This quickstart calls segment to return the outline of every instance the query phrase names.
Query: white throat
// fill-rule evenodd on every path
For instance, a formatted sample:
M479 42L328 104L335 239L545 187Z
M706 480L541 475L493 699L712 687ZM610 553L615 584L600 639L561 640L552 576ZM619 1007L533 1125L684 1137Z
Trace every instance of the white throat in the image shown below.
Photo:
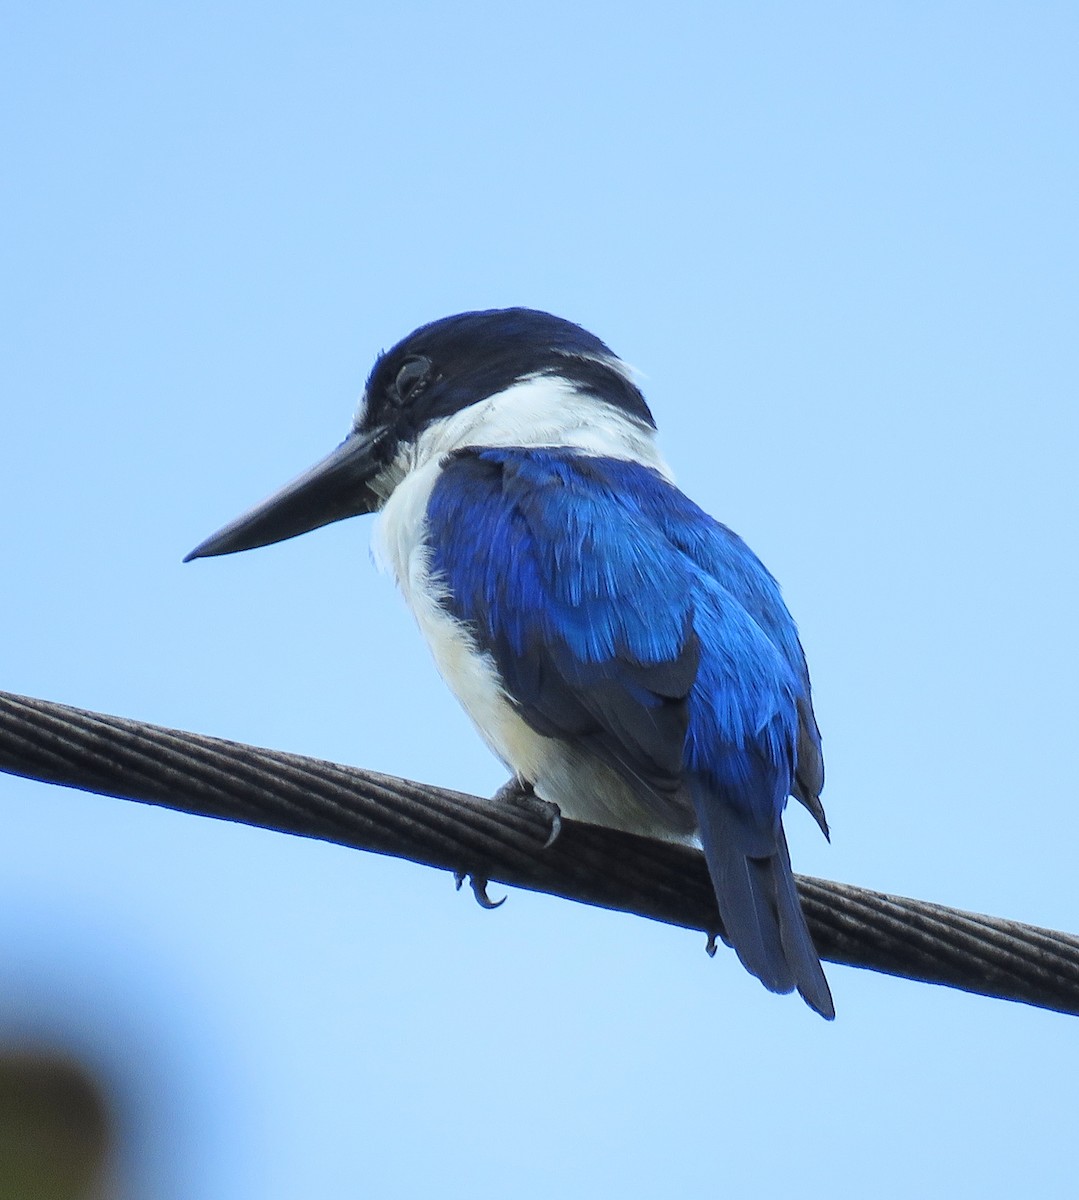
M640 463L671 479L671 471L656 446L654 428L593 396L582 394L573 383L557 376L533 375L519 381L511 387L425 428L415 442L403 448L375 486L389 497L408 475L438 463L448 454L466 447L547 447L577 450L589 455L611 457Z

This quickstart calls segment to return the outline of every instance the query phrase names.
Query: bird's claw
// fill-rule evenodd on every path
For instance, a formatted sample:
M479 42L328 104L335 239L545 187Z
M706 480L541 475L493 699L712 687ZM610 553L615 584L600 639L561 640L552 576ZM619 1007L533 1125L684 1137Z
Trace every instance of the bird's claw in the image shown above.
M496 909L506 902L507 896L503 897L497 901L492 901L487 894L487 879L472 874L471 879L471 886L477 902L481 907L487 910Z
M708 933L708 938L705 949L707 954L710 958L715 957L718 947L718 935L715 931Z
M492 798L494 804L518 804L529 802L540 805L544 810L549 812L551 823L549 834L541 849L546 851L554 844L561 832L562 820L557 805L537 797L533 786L530 782L515 775L499 788Z
M507 897L503 897L497 901L492 901L487 893L488 879L484 876L468 872L454 871L455 889L460 890L466 878L468 878L476 901L484 910L493 910L504 904Z
M550 848L558 838L561 832L562 824L562 819L559 810L553 806L554 810L552 814L551 829L549 834L541 849L546 850Z

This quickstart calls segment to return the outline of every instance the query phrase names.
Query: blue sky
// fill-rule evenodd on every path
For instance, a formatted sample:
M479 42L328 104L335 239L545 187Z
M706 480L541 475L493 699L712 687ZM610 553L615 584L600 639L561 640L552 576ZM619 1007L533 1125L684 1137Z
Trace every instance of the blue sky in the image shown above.
M1079 930L1075 858L1077 356L1077 12L1070 4L448 5L256 4L9 5L0 60L4 137L2 369L0 687L486 793L504 778L439 680L393 586L370 565L363 519L253 554L181 566L192 545L324 453L342 437L373 356L422 321L467 308L526 303L580 321L641 371L667 454L685 491L746 538L779 578L804 633L825 741L830 847L799 810L787 822L798 870L1073 931ZM699 936L520 892L488 915L440 873L317 844L0 777L0 1034L12 1041L58 1038L85 1050L144 1121L125 1171L144 1196L742 1196L1071 1195L1079 1045L1073 1019L832 966L838 1020L829 1027L794 999L769 996L727 954L708 961Z

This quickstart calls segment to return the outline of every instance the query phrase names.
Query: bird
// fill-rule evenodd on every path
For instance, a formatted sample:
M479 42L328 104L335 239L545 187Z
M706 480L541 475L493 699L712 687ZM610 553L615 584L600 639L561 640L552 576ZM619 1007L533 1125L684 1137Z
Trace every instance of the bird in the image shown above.
M700 843L714 890L725 939L746 969L774 993L797 992L821 1017L834 1018L833 1000L797 894L782 819L791 795L809 811L826 837L821 743L800 636L775 580L743 540L679 491L657 444L656 424L633 371L596 336L575 323L538 310L522 307L465 312L424 324L376 359L345 441L315 466L197 546L184 561L262 547L356 515L377 513L374 556L392 572L445 680L491 749L512 771L510 786L554 804L562 816L670 841Z

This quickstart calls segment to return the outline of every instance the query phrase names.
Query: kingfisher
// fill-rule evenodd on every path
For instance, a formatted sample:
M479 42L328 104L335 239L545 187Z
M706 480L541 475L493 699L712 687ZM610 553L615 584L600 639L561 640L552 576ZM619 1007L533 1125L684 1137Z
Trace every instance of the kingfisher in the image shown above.
M348 437L320 463L200 544L184 561L271 544L355 515L378 513L374 554L393 573L445 680L492 750L514 773L510 785L554 804L563 816L655 838L701 845L728 943L748 970L773 992L797 992L822 1017L834 1017L832 998L799 901L781 817L792 795L829 835L821 800L823 764L807 666L796 627L775 580L744 542L680 492L656 443L656 423L632 372L600 339L568 320L524 307L461 313L422 326L375 360Z

